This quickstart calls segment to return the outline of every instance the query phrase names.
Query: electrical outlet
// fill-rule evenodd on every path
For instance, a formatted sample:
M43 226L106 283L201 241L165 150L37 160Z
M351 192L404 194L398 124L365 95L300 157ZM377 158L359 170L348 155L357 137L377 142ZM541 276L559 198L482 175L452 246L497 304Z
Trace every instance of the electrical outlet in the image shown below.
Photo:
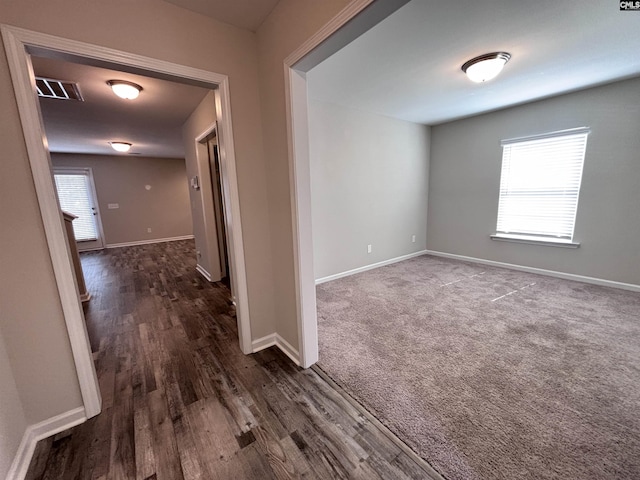
M412 240L411 238L412 243L415 243L416 241L416 235L412 235Z
M150 227L148 228L147 229L147 233L152 233L152 229Z
M370 243L367 247L367 252L368 254L372 253L372 246Z

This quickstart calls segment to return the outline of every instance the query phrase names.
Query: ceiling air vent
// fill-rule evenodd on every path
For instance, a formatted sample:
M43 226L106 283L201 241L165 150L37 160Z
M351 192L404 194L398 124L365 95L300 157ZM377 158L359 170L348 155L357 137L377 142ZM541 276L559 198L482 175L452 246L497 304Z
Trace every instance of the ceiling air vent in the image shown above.
M76 83L57 80L39 77L36 77L36 86L38 97L68 100L73 100L84 101L81 95L78 87Z

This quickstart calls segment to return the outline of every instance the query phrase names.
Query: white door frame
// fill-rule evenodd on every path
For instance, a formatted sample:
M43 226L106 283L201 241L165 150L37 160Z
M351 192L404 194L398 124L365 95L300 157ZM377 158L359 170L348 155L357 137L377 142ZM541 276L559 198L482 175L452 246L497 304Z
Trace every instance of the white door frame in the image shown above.
M311 220L311 189L309 151L308 103L306 73L331 55L374 26L410 0L353 0L326 25L284 60L284 69L288 151L290 179L290 199L291 203L298 335L300 365L306 369L318 361L318 342L315 279L313 267L313 240Z
M216 89L216 113L221 132L226 136L225 149L220 151L220 160L228 172L230 196L230 208L236 223L231 240L235 257L230 259L237 275L237 315L240 332L240 347L245 354L252 352L246 276L231 116L231 107L228 76L125 52L6 25L0 25L1 29L19 112L46 237L71 345L72 351L87 419L101 412L101 397L80 301L74 275L69 248L65 240L63 220L57 202L50 161L39 104L35 95L35 81L28 49L43 49L60 54L102 61L207 84Z
M224 232L228 228L232 228L232 222L227 222L227 217L230 212L221 209L222 218L219 218L219 212L215 206L216 198L216 189L212 187L216 180L212 171L211 166L212 158L209 150L208 139L215 136L217 141L219 140L217 130L217 122L214 122L195 137L195 148L197 163L198 174L200 181L200 188L203 189L205 183L211 184L211 201L214 205L213 213L214 221L213 230L215 230L215 239L217 246L217 252L216 257L219 263L219 272L216 272L215 277L221 279L222 277L223 263L221 259L223 248L220 239L221 230L218 222L225 222ZM224 204L228 203L229 199L228 192L228 186L224 184L224 179L222 169L220 167L220 186ZM231 287L233 300L235 304L235 292L234 279L231 278ZM201 199L204 203L204 194ZM207 244L211 240L207 238ZM206 169L206 174L202 171ZM209 272L213 276L214 272ZM207 178L208 182L204 180Z

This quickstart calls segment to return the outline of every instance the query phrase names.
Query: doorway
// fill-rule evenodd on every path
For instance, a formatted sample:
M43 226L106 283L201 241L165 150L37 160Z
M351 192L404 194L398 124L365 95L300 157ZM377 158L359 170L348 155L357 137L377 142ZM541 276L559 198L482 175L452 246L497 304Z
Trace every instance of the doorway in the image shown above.
M306 73L313 68L386 18L410 0L373 1L369 0L354 0L341 13L337 15L316 34L301 45L284 60L285 70L284 82L285 92L290 177L289 182L291 194L292 222L294 245L294 272L296 288L296 298L298 334L301 367L309 367L318 361L318 343L315 281L313 259L313 248L311 218L311 190L309 152L309 138L307 84Z
M88 168L76 169L57 167L53 169L54 179L60 207L64 211L71 213L77 217L72 224L77 244L78 251L98 250L104 248L104 238L92 170Z
M222 193L222 183L219 154L218 149L217 134L215 130L206 140L212 188L213 206L215 219L219 261L220 261L220 273L221 281L230 287L230 277L226 231L226 220L224 212L224 197Z
M244 256L244 251L230 107L229 80L227 76L94 45L30 31L2 24L2 33L35 187L56 282L66 324L84 406L84 414L87 419L101 412L101 401L99 387L88 340L82 307L77 291L61 213L58 205L48 149L46 145L34 82L31 53L48 53L59 58L90 62L96 65L111 66L143 75L172 78L179 82L196 84L214 89L218 126L218 137L221 168L226 179L225 199L233 219L233 229L228 229L229 259L233 272L232 282L237 302L236 308L240 348L246 354L252 352L247 283Z

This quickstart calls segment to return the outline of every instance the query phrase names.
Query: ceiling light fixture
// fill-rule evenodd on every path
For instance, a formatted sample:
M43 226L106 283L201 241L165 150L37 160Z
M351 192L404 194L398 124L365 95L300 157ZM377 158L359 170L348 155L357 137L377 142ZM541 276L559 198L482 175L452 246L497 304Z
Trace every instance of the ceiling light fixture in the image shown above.
M464 63L461 68L467 75L469 79L477 83L481 83L495 78L500 72L511 57L510 53L502 52L494 52L476 57Z
M109 143L113 149L119 152L128 152L130 149L132 145L131 143L121 142L109 142Z
M112 89L115 94L121 98L131 100L137 98L142 90L141 86L131 82L119 80L111 80L106 83L112 88Z

